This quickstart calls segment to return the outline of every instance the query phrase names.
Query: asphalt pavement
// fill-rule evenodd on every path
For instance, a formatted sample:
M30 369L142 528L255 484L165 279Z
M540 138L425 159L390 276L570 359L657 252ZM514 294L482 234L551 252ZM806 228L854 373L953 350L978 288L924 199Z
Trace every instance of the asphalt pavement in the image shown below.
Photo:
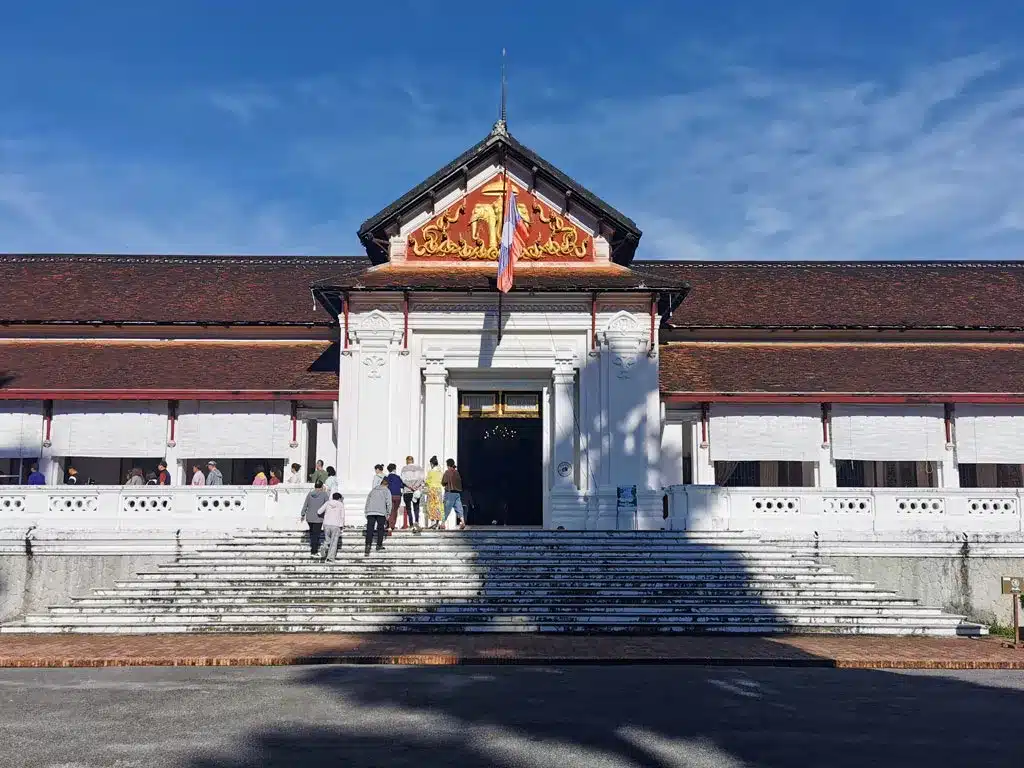
M802 668L649 666L503 667L368 667L29 669L0 670L0 765L22 768L265 768L486 766L535 768L646 768L766 766L1020 766L1024 747L1024 671L896 672Z

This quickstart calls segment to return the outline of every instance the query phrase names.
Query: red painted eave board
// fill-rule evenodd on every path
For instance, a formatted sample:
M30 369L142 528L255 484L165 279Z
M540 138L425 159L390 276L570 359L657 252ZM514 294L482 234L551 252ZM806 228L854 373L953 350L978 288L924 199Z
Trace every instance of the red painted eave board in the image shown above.
M339 395L333 391L234 391L212 390L55 390L51 391L35 390L0 389L0 400L177 400L242 401L296 400L319 401L335 401Z
M762 392L736 393L662 393L662 400L667 403L695 404L704 402L764 404L777 403L860 403L885 404L935 403L1024 404L1024 394L1008 393L766 393Z

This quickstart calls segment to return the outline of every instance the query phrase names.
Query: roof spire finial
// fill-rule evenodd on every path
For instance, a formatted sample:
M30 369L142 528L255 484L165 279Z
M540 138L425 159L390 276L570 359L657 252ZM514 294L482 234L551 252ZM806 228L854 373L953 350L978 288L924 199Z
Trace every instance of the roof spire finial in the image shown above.
M499 118L493 126L492 134L507 135L507 89L506 66L506 50L503 46L502 51L501 78L501 94Z

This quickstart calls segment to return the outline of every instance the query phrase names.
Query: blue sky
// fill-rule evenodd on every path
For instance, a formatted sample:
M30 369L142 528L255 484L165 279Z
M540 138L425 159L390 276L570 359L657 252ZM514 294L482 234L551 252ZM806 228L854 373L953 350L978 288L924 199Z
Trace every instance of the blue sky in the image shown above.
M310 0L213 3L196 0L106 0L96 3L36 1L5 5L0 35L0 252L359 254L355 230L368 217L488 133L498 108L500 48L509 47L509 128L518 138L635 220L644 231L639 257L699 259L1017 259L1024 241L1024 4L1017 2L762 0L519 3L415 2L342 3Z

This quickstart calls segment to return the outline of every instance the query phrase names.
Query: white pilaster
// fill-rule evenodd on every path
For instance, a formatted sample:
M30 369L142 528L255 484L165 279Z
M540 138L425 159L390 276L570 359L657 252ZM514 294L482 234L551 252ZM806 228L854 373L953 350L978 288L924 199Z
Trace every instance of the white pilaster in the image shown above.
M575 376L574 355L569 351L557 353L552 375L553 389L553 445L554 487L561 489L574 489L577 470L574 464L576 455L575 436L576 409L575 396Z
M649 331L636 315L627 311L621 311L612 317L599 335L601 346L601 377L602 397L608 421L606 430L607 446L606 462L610 476L604 490L613 492L617 486L636 486L638 491L656 490L660 482L660 402L656 357L649 356ZM606 527L607 523L599 517L598 526Z
M440 462L444 462L445 442L447 371L443 356L428 353L425 360L424 379L423 455L423 463L425 467L430 456L437 455Z
M349 355L342 355L342 397L340 405L344 409L346 393L352 402L345 412L351 421L348 446L349 457L345 464L345 476L339 481L347 502L348 523L359 523L362 518L362 504L368 491L374 464L393 462L397 447L392 445L395 391L399 376L395 370L401 332L382 311L374 310L362 315L352 332L353 342ZM351 379L355 390L346 392L345 379Z

